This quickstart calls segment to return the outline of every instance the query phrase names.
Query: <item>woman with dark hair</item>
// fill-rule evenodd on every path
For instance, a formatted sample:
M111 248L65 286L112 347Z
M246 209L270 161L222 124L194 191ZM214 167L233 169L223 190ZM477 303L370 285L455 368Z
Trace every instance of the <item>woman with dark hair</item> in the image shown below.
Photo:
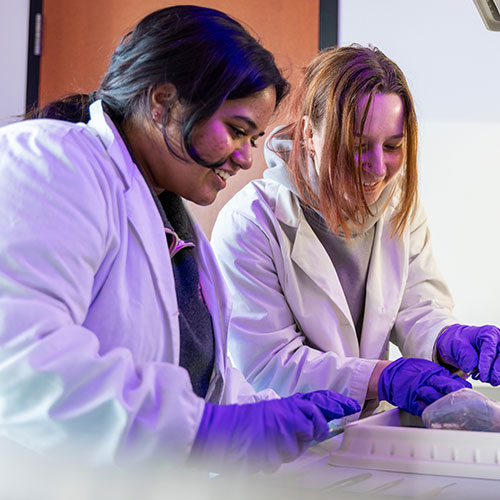
M166 457L180 463L187 458L215 460L262 469L293 459L314 440L325 438L329 420L360 410L356 401L325 390L281 399L271 390L257 394L226 358L226 338L230 301L207 239L185 209L183 198L199 204L210 204L232 175L252 165L251 149L289 88L270 54L240 24L217 10L188 6L162 8L146 17L119 43L99 89L90 96L74 95L31 113L31 119L0 129L0 435L42 454L75 454L83 463L102 464Z
M417 123L412 97L403 73L397 65L377 49L353 46L323 50L309 65L296 96L289 125L274 132L267 144L266 159L269 167L264 176L245 187L221 210L212 234L212 244L234 299L229 332L230 356L257 390L269 386L283 396L302 390L330 389L358 400L367 415L384 399L410 412L420 414L426 405L448 392L471 385L432 361L447 352L445 361L468 371L476 366L458 364L458 348L434 351L437 336L453 323L451 296L433 260L425 214L417 201ZM396 343L406 358L387 362L389 341ZM491 328L488 334L496 347L498 330ZM488 377L494 354L482 375Z

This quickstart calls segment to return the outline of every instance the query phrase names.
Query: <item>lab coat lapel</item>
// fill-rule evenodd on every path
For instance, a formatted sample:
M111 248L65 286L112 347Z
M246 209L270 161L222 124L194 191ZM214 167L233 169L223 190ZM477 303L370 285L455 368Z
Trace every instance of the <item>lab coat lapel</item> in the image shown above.
M194 220L193 222L197 243L197 259L201 286L204 300L211 314L214 331L214 334L221 340L216 345L216 359L220 361L225 361L227 327L229 320L231 305L229 294L224 292L226 291L226 286L215 263L215 258L212 249L201 228Z
M276 217L283 223L296 228L295 239L291 242L292 246L290 256L293 262L322 290L344 315L346 321L350 326L355 337L355 331L351 314L336 271L326 251L307 221L296 197L286 189L280 189L277 202Z
M227 332L231 307L231 298L227 292L225 283L216 264L216 259L212 249L199 224L191 217L196 239L196 257L198 265L200 284L204 300L212 318L212 323L215 339L215 367L206 399L219 401L224 391L227 354Z
M387 352L390 333L398 311L404 287L406 269L405 262L404 242L396 235L391 238L392 225L390 221L390 210L386 210L385 214L376 225L373 248L367 280L363 328L361 338L360 353L362 357L373 359L383 359Z
M124 194L128 221L146 257L150 263L151 275L156 289L164 308L166 325L165 340L165 360L175 363L179 363L180 343L180 338L178 316L178 307L175 292L175 283L163 226L162 220L148 186L138 168L133 161L126 146L113 123L103 111L101 102L97 101L90 107L91 119L88 125L91 130L102 143L124 183Z
M137 239L144 250L144 254L150 263L151 276L154 281L155 288L164 306L167 329L165 333L165 359L174 363L179 363L180 343L180 338L178 317L179 313L175 291L175 282L162 221L149 189L139 172L130 188L125 194L125 198L129 224L133 229Z

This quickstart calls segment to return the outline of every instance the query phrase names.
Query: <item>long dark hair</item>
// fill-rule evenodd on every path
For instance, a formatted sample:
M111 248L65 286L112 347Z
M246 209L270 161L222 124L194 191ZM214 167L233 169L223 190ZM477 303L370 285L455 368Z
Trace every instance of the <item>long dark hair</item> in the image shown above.
M183 114L180 118L184 151L197 163L208 166L196 153L192 141L194 128L209 118L226 100L246 97L272 86L276 91L276 107L288 92L289 85L276 66L273 55L267 50L239 23L224 13L214 9L184 5L169 7L153 12L140 21L134 29L124 36L113 55L108 69L97 91L89 95L72 95L29 113L28 118L53 118L71 121L89 121L88 107L93 100L102 99L105 108L117 123L121 124L133 115L150 116L149 99L151 91L156 87L165 83L174 84L176 91L175 99L182 105ZM165 143L176 156L181 157L171 146L165 131L170 109L166 105L163 118L163 132Z

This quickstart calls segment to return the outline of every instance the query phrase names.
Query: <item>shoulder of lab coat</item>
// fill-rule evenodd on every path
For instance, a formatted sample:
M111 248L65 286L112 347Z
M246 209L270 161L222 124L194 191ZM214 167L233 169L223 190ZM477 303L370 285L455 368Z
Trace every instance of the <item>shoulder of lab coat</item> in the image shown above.
M400 312L399 307L404 296L408 305L394 339L400 342L407 355L425 354L429 359L436 332L441 329L441 321L450 320L449 297L439 281L437 292L432 286L418 292L438 296L444 308L436 313L428 303L424 308L428 318L425 331L410 310L419 304L412 304L419 281L427 282L426 272L434 273L434 268L426 270L430 249L419 242L423 221L420 207L414 222L402 239L390 237L393 207L389 207L377 225L372 259L367 285L367 299L361 345L359 345L346 300L333 264L304 217L297 197L279 183L269 179L260 179L251 183L231 199L220 212L212 234L212 244L231 291L234 303L230 327L230 355L256 389L269 386L283 396L298 391L329 389L351 396L364 403L369 379L377 360L386 358L390 333ZM408 274L417 281L415 289L405 290ZM418 256L425 252L418 266Z
M0 330L0 395L5 412L0 415L0 434L38 452L52 454L77 453L81 463L102 464L125 460L139 461L172 456L178 461L188 456L204 409L204 401L193 393L188 373L178 365L179 351L178 311L172 270L161 221L148 188L112 124L97 103L92 108L92 119L89 125L40 120L15 124L0 130L1 159L0 212L5 215L0 222L0 308L2 315ZM220 353L218 365L222 382L219 399L223 399L226 373L230 371ZM213 263L205 264L208 274ZM216 324L217 335L222 331Z

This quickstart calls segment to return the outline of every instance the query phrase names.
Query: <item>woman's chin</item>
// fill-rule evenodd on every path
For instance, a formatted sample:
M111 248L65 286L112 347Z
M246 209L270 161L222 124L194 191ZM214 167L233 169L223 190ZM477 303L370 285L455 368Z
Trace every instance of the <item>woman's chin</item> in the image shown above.
M366 194L365 192L365 199L368 206L370 206L377 202L380 196L380 193L372 193Z
M202 206L207 206L212 204L215 200L217 196L217 191L216 191L212 193L207 193L194 195L190 194L189 196L185 196L186 199L197 205Z

